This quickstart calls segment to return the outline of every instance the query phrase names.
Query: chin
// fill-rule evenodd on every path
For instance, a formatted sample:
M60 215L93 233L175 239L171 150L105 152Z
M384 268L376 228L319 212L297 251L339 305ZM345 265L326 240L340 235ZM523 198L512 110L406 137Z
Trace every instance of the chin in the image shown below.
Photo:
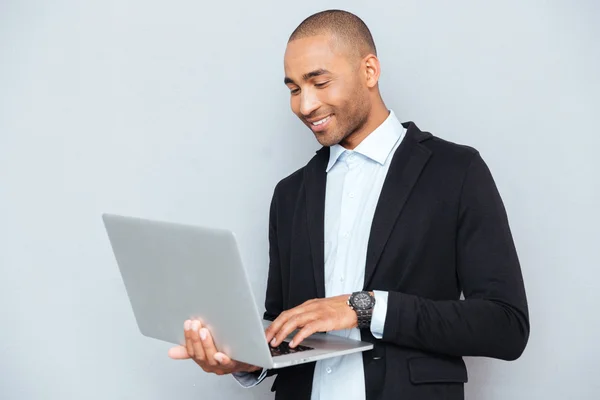
M319 144L326 147L330 147L340 143L343 139L343 137L338 137L331 134L321 133L319 134L315 134L315 137Z
M331 138L320 137L316 137L316 138L320 145L324 146L325 147L330 147L335 145L339 143L340 142L336 140Z

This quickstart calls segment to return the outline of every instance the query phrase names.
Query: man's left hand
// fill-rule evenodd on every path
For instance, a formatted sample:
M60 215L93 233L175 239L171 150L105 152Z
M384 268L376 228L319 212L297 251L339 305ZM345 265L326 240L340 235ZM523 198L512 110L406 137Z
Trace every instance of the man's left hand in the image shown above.
M271 324L266 331L267 340L273 347L277 346L290 334L296 329L300 329L293 339L290 343L290 347L295 347L301 343L304 339L316 332L324 332L354 328L358 326L358 322L356 312L346 303L351 295L342 295L334 297L317 299L310 300L296 307L281 313Z

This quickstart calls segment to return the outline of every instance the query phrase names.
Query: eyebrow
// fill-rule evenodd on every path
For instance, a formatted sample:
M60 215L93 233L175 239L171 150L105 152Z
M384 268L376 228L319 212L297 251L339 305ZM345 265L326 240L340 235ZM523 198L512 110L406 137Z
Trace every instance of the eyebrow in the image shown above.
M302 80L306 81L314 77L315 77L330 73L328 70L321 68L307 73L302 76ZM295 83L292 79L286 76L284 79L284 82L286 85L290 83Z

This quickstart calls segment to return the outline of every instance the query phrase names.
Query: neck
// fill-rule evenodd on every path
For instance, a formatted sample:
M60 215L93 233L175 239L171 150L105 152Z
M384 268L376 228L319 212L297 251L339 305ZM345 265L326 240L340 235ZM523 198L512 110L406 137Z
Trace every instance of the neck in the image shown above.
M369 117L365 124L358 130L344 139L340 143L345 149L352 150L355 148L387 119L390 113L383 101L379 101L370 113Z

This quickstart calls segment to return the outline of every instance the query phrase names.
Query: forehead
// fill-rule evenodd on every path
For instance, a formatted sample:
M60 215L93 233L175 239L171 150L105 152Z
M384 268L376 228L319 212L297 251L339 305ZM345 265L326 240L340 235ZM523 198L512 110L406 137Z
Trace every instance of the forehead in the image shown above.
M340 68L346 56L340 50L340 46L336 45L335 40L330 36L318 35L294 40L288 43L284 57L284 68L287 76L301 75L319 69L326 69L333 72Z

